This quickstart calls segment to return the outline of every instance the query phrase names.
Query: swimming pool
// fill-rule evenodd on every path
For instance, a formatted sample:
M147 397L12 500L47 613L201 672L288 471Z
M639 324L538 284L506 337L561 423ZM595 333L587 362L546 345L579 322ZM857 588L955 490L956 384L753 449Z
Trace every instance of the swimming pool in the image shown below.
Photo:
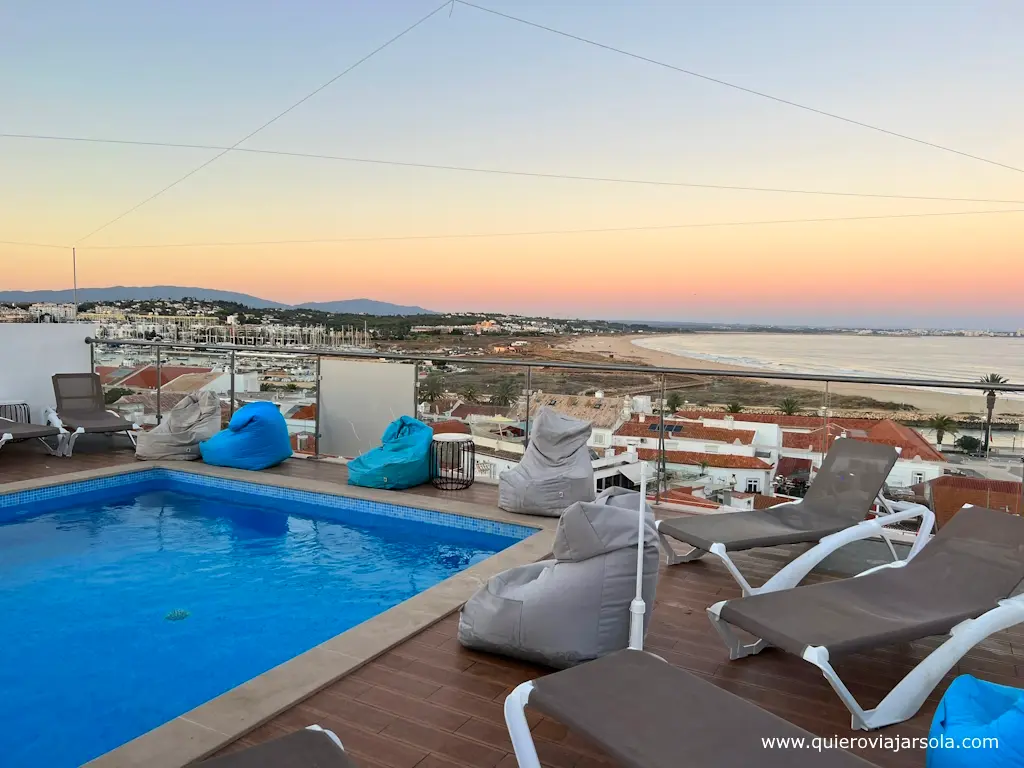
M240 482L184 472L155 469L0 497L0 753L3 766L78 766L366 620L534 533L535 529L395 505Z

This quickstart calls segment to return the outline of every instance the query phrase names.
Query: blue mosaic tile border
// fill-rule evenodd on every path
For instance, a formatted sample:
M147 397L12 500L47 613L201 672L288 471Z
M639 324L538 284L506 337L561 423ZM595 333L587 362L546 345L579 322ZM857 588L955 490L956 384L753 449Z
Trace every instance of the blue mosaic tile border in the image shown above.
M120 489L139 484L166 483L172 486L215 489L269 499L361 513L430 524L522 540L537 532L537 528L346 496L308 491L187 472L159 468L116 474L106 477L61 484L30 490L0 495L0 510L73 497L83 494Z

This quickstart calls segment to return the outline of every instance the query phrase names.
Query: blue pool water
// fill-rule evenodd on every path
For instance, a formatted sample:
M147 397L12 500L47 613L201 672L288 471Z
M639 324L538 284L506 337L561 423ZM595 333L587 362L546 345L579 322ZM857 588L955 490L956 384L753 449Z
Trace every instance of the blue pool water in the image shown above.
M77 766L342 632L529 535L532 529L295 491L261 491L247 484L156 470L81 485L81 491L36 492L23 500L0 497L0 763L7 768Z

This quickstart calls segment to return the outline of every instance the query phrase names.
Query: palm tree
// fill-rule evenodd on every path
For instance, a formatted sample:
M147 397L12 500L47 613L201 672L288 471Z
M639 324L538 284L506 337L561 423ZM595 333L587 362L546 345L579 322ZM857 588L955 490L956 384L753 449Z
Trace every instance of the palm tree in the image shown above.
M669 412L675 412L679 410L683 403L683 397L677 392L670 392L666 399L666 407Z
M426 378L420 388L420 400L433 404L443 396L445 387L443 377L437 374L429 374Z
M742 412L743 406L738 402L732 402L727 405L726 412L734 414Z
M518 401L520 393L520 387L517 381L510 377L502 379L498 382L491 396L491 403L495 405L506 407L510 406Z
M479 394L477 388L472 384L466 384L461 391L461 398L467 403L475 404L479 402Z
M935 430L936 434L936 445L941 449L944 437L947 433L957 435L959 431L954 418L944 415L937 415L928 420L928 427Z
M990 389L987 393L986 398L987 413L984 440L984 453L988 453L994 409L997 395L994 389ZM995 373L991 373L983 376L978 380L982 383L995 385L1007 383L1007 379L999 374Z
M786 415L793 415L798 413L800 409L799 403L797 399L793 397L785 397L778 405L780 412Z

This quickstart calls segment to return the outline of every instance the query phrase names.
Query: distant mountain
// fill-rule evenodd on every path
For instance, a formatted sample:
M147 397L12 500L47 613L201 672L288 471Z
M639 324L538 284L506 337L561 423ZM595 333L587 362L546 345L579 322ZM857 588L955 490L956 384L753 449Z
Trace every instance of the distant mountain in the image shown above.
M313 302L297 305L297 307L336 313L349 313L379 315L400 315L437 314L437 312L417 306L405 306L364 298L324 302Z
M77 293L80 302L169 300L174 301L190 298L199 300L232 302L256 309L291 308L305 308L335 313L391 315L437 314L430 310L415 306L404 306L363 298L325 302L314 302L292 305L272 301L242 293L197 287L163 286L132 287L115 286L104 288L80 288ZM12 303L52 302L61 303L73 301L74 291L62 290L19 291L0 291L0 302Z

